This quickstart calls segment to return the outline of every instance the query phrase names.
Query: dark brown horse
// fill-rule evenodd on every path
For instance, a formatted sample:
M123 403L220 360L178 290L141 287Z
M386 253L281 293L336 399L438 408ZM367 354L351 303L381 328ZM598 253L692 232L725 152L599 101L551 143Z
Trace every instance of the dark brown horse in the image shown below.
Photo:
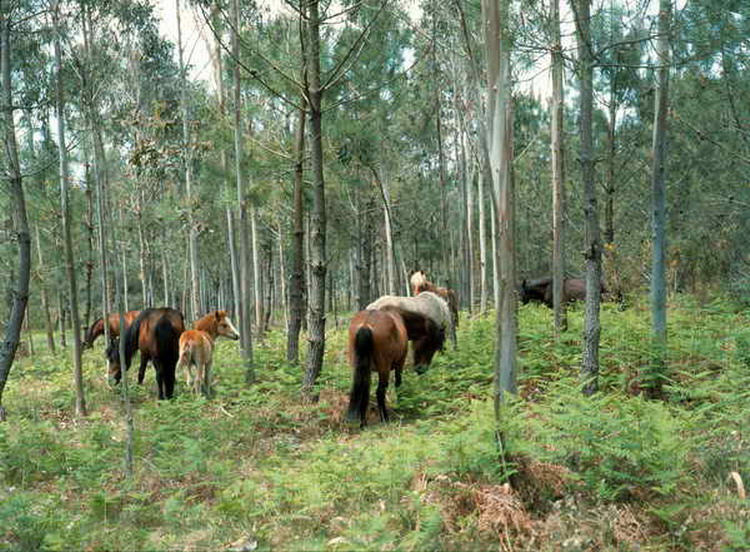
M348 411L348 418L353 421L359 419L361 427L366 426L366 421L372 371L378 372L379 381L376 394L381 422L388 421L385 398L391 371L395 371L395 387L401 386L401 374L408 350L408 339L407 330L402 316L396 310L362 310L354 316L349 327L349 356L353 369L353 380Z
M185 331L183 315L177 310L166 307L164 308L153 308L142 311L125 333L123 337L125 352L125 370L129 368L136 350L140 350L141 358L137 383L142 384L147 363L151 361L155 367L159 399L172 398L175 380L175 370L179 355L179 337ZM119 339L113 339L106 352L109 362L109 376L117 383L121 378L121 371L119 349Z
M519 293L520 300L524 304L533 301L540 302L553 309L553 294L552 277L545 277L539 279L527 281L523 280ZM580 278L568 278L564 279L563 292L564 301L568 302L579 301L585 301L586 297L586 289L585 280ZM601 292L605 294L606 290L602 284L600 288Z
M90 327L85 332L85 336L82 345L84 350L92 347L96 339L105 333L104 328L103 319L100 317L92 323ZM119 327L120 317L119 313L110 313L108 317L109 333L111 338L119 337ZM141 311L132 310L127 312L123 315L124 319L124 327L126 331Z
M449 329L450 339L453 344L454 350L457 346L457 342L456 329L459 324L459 305L457 293L454 290L436 285L428 280L424 271L418 270L413 273L410 279L412 293L415 297L420 293L426 291L433 292L445 300L448 305L451 315L451 324Z

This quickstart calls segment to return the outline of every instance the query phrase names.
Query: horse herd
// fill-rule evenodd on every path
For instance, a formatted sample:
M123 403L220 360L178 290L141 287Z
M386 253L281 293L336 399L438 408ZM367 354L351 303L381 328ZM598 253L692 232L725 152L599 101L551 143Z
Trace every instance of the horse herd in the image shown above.
M453 290L435 285L427 279L422 270L412 273L410 281L413 297L384 295L353 316L349 327L348 340L349 360L354 371L347 415L350 420L365 425L369 399L372 372L376 372L379 378L376 394L379 416L382 421L388 420L385 398L391 371L395 372L395 386L400 386L409 343L412 342L415 370L419 375L428 368L436 352L442 350L447 336L456 348L456 329L458 325L458 298ZM140 352L138 383L143 384L147 364L151 362L155 368L159 400L173 397L177 366L185 369L188 387L195 393L209 395L214 343L221 336L237 341L240 337L225 310L212 311L195 322L192 329L186 330L182 312L168 307L126 312L123 316L124 334L119 336L120 314L109 314L107 321L110 339L106 352L109 379L119 384L122 374L122 362L129 369L136 351ZM522 302L539 301L551 307L551 277L521 283L519 295ZM585 300L585 285L582 279L566 279L564 284L565 300ZM90 348L98 337L106 332L101 317L86 330L83 348Z

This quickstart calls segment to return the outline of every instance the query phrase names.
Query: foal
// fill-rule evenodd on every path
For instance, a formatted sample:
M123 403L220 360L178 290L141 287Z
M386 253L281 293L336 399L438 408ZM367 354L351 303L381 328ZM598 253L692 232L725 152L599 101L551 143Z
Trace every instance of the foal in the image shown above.
M179 344L179 366L186 368L186 380L188 387L192 386L195 393L201 392L208 398L209 392L209 374L213 359L214 342L218 336L223 336L233 340L239 340L239 335L227 314L225 310L218 310L208 314L194 323L192 330L185 331L180 337ZM195 377L193 373L193 365L196 369Z

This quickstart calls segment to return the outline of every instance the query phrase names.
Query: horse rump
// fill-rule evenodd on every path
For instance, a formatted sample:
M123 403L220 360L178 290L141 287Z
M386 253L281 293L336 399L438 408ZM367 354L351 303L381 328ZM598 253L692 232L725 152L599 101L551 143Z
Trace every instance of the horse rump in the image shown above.
M353 360L354 365L353 380L347 417L351 422L359 419L361 424L365 425L369 399L371 376L371 362L374 346L374 337L371 328L362 326L357 330L354 341Z

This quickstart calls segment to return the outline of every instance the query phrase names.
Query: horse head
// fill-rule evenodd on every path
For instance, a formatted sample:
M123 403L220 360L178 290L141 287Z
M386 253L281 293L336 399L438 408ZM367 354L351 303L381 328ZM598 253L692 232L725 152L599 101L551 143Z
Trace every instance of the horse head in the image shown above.
M217 335L226 337L233 340L239 340L240 336L238 332L232 323L226 311L222 310L218 310L214 313L216 321Z

